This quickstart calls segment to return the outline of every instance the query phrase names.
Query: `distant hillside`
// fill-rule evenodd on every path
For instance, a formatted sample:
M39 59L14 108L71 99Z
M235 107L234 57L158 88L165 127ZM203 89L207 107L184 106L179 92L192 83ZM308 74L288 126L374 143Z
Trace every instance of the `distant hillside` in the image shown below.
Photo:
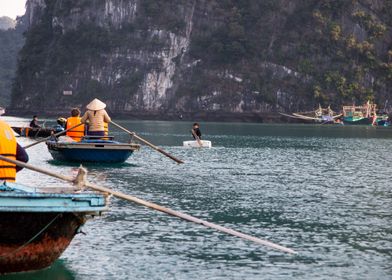
M160 115L204 112L214 115L229 113L269 113L283 110L291 111L312 109L320 103L338 110L342 104L362 103L373 99L382 107L388 100L392 101L392 2L388 0L310 0L302 1L280 0L127 0L86 1L78 0L28 0L26 16L29 24L26 41L19 60L16 83L13 92L12 107L21 110L54 110L85 104L93 97L99 97L108 103L109 110L117 112Z
M9 105L11 98L11 93L12 83L15 76L17 60L17 56L24 43L23 32L25 29L21 17L18 24L12 28L5 30L0 30L0 106L5 107Z
M16 24L16 20L14 20L11 18L4 16L2 17L0 17L0 30L6 30L12 28L12 29L15 28Z

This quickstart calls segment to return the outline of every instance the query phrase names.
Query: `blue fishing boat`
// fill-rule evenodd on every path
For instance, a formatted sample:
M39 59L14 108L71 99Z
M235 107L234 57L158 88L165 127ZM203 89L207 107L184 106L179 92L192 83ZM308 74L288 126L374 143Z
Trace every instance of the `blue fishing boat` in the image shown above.
M79 142L71 142L51 140L46 142L49 151L54 159L61 161L82 162L109 163L121 163L126 161L133 153L135 151L140 149L140 145L132 143L121 143L113 140L113 137L106 137L102 139L95 137L85 137Z
M93 192L82 192L76 193L72 187L54 188L34 188L8 182L0 185L0 274L15 272L38 270L50 266L66 249L81 226L85 223L87 219L108 210L107 195Z
M368 101L367 103L362 106L354 106L356 105L348 106L343 106L343 123L346 125L364 125L375 124L377 123L376 104L373 104Z

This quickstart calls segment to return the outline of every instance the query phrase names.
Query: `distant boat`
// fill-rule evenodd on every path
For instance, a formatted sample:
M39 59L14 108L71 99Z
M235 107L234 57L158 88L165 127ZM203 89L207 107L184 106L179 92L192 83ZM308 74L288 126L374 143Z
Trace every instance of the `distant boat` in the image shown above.
M38 270L50 266L67 248L80 227L86 222L87 218L108 210L107 195L91 192L75 193L72 188L33 188L18 184L6 182L0 186L0 274Z
M333 111L329 106L326 108L322 108L320 104L319 106L316 110L307 112L301 112L289 114L282 113L278 113L280 114L287 117L302 120L306 122L328 123L333 123L342 116L342 114L338 114Z
M15 126L11 127L19 136L28 137L34 137L32 138L41 137L49 137L54 129L52 128L41 128L21 127L13 127Z
M111 136L106 136L104 140L100 139L102 137L96 137L86 136L79 142L58 141L50 140L46 142L49 151L55 160L63 161L82 162L109 163L121 163L126 161L133 153L135 151L140 149L140 145L132 143L122 143L115 141L113 141Z
M193 140L191 141L184 141L183 144L184 147L199 148L211 148L212 146L212 145L211 141L207 140L203 140L195 141L197 140Z
M361 106L354 106L356 105L348 106L343 106L343 123L346 125L369 125L390 126L389 120L389 116L385 113L377 114L377 105L368 101L367 103Z
M0 107L0 115L6 114L5 113L5 108L4 107Z
M389 119L389 115L385 113L378 113L377 116L377 121L376 119L377 125L378 126L390 126L391 124L390 120Z

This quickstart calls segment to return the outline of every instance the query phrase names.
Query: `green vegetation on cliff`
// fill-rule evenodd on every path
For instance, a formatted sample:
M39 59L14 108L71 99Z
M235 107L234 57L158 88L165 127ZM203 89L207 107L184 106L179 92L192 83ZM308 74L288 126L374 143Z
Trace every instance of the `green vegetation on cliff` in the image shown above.
M234 66L252 83L254 88L267 96L273 82L284 84L295 91L298 95L307 90L307 100L327 104L341 104L347 102L364 102L369 99L385 100L386 95L377 96L377 93L385 93L385 89L391 87L392 69L391 15L392 5L390 1L380 1L384 4L377 9L372 7L372 1L348 1L342 0L304 1L294 4L289 1L262 1L227 0L223 1L215 1L215 13L224 20L216 29L205 26L206 32L200 32L192 41L191 52L192 56L206 61L206 67L221 67L225 64L228 69ZM275 79L267 81L268 73L257 75L258 65L251 65L255 62L259 64L266 62L284 66L303 76L302 85L297 89L298 81Z

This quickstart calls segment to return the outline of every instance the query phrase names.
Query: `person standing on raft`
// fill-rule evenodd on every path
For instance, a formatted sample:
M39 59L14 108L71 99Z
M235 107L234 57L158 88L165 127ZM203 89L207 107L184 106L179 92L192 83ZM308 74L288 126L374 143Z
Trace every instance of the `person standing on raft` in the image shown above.
M192 135L195 140L201 140L201 136L202 136L199 126L199 124L198 123L194 123L192 128L191 131Z
M89 129L88 127L87 135L94 136L105 136L105 123L110 123L111 119L107 113L105 109L107 105L98 99L96 98L86 106L87 110L83 116L81 120L82 124L88 122Z

